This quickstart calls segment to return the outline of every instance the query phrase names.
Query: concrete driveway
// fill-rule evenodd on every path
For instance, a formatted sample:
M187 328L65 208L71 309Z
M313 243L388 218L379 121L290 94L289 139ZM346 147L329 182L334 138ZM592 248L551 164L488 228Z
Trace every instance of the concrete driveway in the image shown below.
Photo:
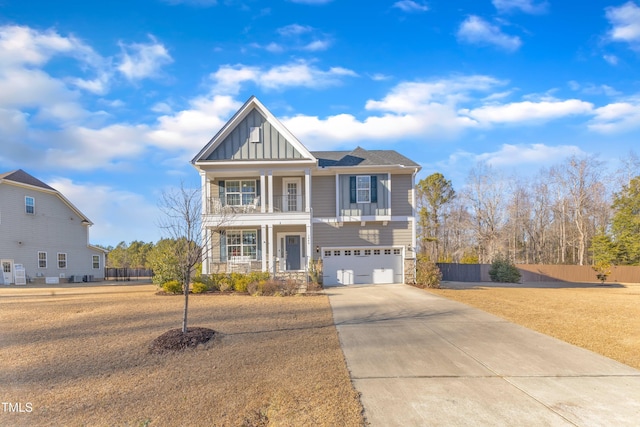
M359 285L327 288L341 344L355 388L360 392L366 419L373 426L640 426L640 371L607 358L506 321L484 312L407 285L392 285Z

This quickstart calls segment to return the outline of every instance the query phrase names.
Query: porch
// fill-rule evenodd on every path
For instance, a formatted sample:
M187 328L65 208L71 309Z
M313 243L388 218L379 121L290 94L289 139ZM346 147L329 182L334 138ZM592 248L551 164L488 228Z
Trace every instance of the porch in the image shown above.
M207 231L207 249L203 254L203 263L202 270L203 274L261 271L270 273L275 277L288 277L301 279L306 278L312 245L309 222L296 224L283 224L263 223L259 225L252 225L232 226L217 230L211 229Z

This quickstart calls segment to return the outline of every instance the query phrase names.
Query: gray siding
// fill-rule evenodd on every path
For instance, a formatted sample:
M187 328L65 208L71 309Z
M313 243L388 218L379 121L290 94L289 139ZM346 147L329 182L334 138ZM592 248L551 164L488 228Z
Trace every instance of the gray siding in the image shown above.
M302 155L271 125L264 116L254 109L231 132L209 156L206 160L282 160L303 159ZM260 143L249 142L250 127L260 127Z
M66 279L73 275L92 275L97 279L104 279L103 253L88 247L88 226L82 225L82 219L61 200L57 195L7 184L1 184L0 189L0 258L13 260L15 264L22 264L30 278L43 277L58 277L63 273ZM25 196L35 197L35 214L25 214ZM58 268L57 253L67 253L67 267L63 269ZM47 267L41 269L38 265L38 252L47 252ZM100 265L98 269L92 267L92 255L99 255Z
M316 177L312 177L312 192L313 196L311 202L314 217L335 217L336 213L335 186L335 176L318 176Z
M335 227L331 225L323 223L317 223L313 224L313 245L321 248L328 247L363 246L413 246L412 241L412 231L409 221L392 221L385 226L380 222L367 222L364 227L359 223L344 223L342 227Z
M392 215L401 216L413 216L412 201L412 176L406 174L400 175L396 174L391 176L391 197Z

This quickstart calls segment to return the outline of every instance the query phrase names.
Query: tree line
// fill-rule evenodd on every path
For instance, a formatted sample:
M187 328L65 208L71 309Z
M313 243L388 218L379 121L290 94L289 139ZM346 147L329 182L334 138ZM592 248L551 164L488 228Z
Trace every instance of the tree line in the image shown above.
M471 169L462 188L456 191L449 180L439 173L435 173L419 181L416 186L418 225L418 250L421 255L437 262L489 263L499 256L504 256L515 263L592 265L599 262L620 265L640 265L640 159L631 151L621 163L622 167L613 173L608 172L603 161L596 155L572 156L551 167L541 169L528 178L508 176L485 162L479 163Z

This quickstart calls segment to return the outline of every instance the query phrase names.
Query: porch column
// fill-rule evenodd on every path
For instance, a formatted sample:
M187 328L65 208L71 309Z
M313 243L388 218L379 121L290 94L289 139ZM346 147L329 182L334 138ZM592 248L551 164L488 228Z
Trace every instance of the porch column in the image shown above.
M273 229L273 225L267 225L268 247L269 249L267 266L269 272L274 272L275 261L276 245L273 236L274 236Z
M265 213L266 209L266 199L265 176L265 172L264 170L260 170L260 195L261 193L260 211L261 213Z
M207 227L203 227L202 232L202 249L203 247L202 256L202 274L205 275L209 274L209 260L211 248L211 232Z
M268 192L269 208L268 212L273 214L273 171L269 170L268 173L267 179L268 183Z
M311 224L307 222L306 227L306 244L307 266L304 268L308 268L309 264L309 261L313 259L315 252L313 252L313 239L311 229Z
M267 247L268 249L267 240L267 226L263 224L261 226L261 255L262 253L261 260L261 269L263 272L267 271Z
M201 214L209 213L209 204L208 204L210 189L210 180L208 179L205 171L201 170L200 172L201 182L201 201L202 205Z
M305 169L305 178L304 176L305 184L305 212L309 213L311 210L310 202L311 200L311 188L310 169L306 168L308 169Z

